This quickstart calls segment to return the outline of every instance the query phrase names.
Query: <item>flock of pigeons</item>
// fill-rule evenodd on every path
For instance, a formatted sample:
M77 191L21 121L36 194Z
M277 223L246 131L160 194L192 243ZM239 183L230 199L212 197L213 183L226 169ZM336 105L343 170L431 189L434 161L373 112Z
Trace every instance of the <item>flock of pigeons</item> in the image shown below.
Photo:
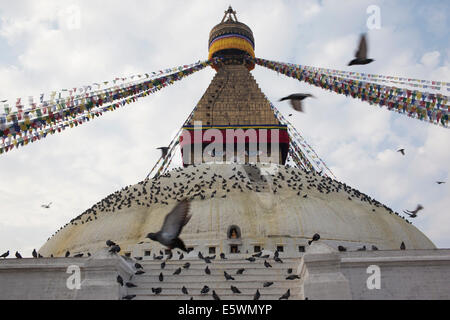
M269 253L264 255L262 251L261 251L245 259L246 260L252 263L259 259L264 260L264 266L267 268L272 268L272 265L267 261L270 257ZM216 255L204 257L202 252L198 252L198 258L206 263L204 271L206 275L211 275L211 270L208 265L216 258ZM200 291L201 296L208 295L211 291L211 295L214 300L221 300L220 296L208 286L204 285ZM133 262L136 270L135 275L140 275L145 274L143 267L138 261L142 260L142 257L135 257L134 260L130 258ZM131 282L125 282L121 275L117 275L117 282L122 286L129 288L137 287L137 285ZM182 271L190 268L191 263L187 262L173 272L172 276L180 275ZM294 271L290 267L287 272L286 280L293 280L300 279L300 276L291 273ZM161 271L165 268L167 261L173 258L172 250L166 258L161 264ZM162 287L152 287L151 290L154 295L160 295L163 291ZM240 294L242 293L237 286L230 285L230 289L233 294ZM273 256L274 261L278 263L284 263L279 256L279 252L277 250ZM279 297L279 300L288 300L290 296L290 288L283 295ZM224 270L224 277L226 281L232 281L236 279ZM259 289L257 289L253 297L253 300L259 300L261 296ZM265 288L272 286L275 282L266 281L261 286ZM125 296L121 299L128 300L134 299L137 295L133 294ZM164 252L160 251L160 256L154 256L154 260L162 260ZM241 275L245 272L245 268L241 268L236 271L236 275ZM180 261L184 259L184 254L178 250L178 260ZM159 281L163 283L165 277L162 271L158 277ZM188 289L184 286L180 290L185 295L189 295ZM224 253L220 253L220 260L226 260L227 258ZM191 300L193 300L193 296L191 296ZM313 239L312 241L317 241Z

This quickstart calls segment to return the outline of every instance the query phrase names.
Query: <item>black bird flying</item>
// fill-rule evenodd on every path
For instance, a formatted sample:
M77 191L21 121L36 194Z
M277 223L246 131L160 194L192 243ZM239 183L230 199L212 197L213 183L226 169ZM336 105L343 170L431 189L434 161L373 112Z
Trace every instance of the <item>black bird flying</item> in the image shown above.
M161 230L156 233L150 233L146 236L152 240L157 241L166 246L170 249L178 248L186 252L187 250L183 241L179 237L183 227L190 221L191 215L189 215L190 203L188 200L183 200L176 205L166 216Z
M357 50L355 54L355 59L351 60L348 64L348 66L355 65L365 65L370 63L374 61L374 59L371 59L367 58L367 50L368 52L366 37L363 33L360 37L359 45Z

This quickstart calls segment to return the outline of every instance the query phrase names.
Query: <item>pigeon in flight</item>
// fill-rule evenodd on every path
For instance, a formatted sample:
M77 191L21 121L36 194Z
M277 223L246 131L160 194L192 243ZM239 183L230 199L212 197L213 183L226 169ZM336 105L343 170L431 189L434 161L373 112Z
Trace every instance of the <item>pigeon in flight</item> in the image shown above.
M49 209L51 204L53 203L51 201L50 203L41 205L42 209L43 208Z
M440 184L444 184L446 182L442 181L437 181L436 183L440 185Z
M166 157L168 153L169 148L167 147L161 147L157 148L157 149L161 150L162 154L162 158L166 158Z
M367 43L365 34L360 35L360 40L358 48L355 54L355 59L351 60L348 64L348 66L355 65L365 65L370 63L374 61L374 59L371 59L367 58L367 51L368 51L367 47Z
M279 299L280 300L284 299L288 300L288 299L290 296L290 289L288 289L286 293L282 295Z
M9 254L9 249L8 251L4 253L0 256L1 258L5 258L5 260L7 256L8 258Z
M183 241L179 237L183 227L190 221L191 215L189 215L190 203L188 200L183 200L174 207L166 216L161 230L156 233L150 233L146 236L152 240L157 241L166 246L170 249L178 248L186 252L188 252Z
M404 210L404 213L408 215L412 218L416 218L417 217L417 213L424 208L423 207L421 204L418 204L415 210L411 211L407 210Z
M310 246L312 242L317 241L320 239L320 235L316 233L315 235L314 233L312 240L308 241L308 243Z
M297 94L292 94L288 96L282 98L278 101L290 100L291 105L294 110L301 112L303 112L302 104L302 100L306 99L304 98L314 97L313 95L309 94L299 93L295 93Z
M399 152L404 156L405 154L405 149L403 148L396 151Z

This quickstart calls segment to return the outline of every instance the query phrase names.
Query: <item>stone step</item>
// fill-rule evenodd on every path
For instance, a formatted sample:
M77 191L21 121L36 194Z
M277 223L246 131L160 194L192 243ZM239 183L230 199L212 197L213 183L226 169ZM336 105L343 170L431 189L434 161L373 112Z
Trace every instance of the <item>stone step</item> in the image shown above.
M264 269L246 269L243 273L238 275L235 270L225 269L217 269L213 267L209 267L210 272L211 274L209 275L205 273L204 268L198 269L182 269L179 275L173 275L175 269L154 269L152 270L144 269L144 274L134 276L139 277L143 277L147 276L154 277L158 277L162 273L166 277L175 277L180 275L184 276L195 276L216 277L220 277L226 280L224 274L224 270L228 274L235 278L240 278L248 276L265 276L271 274L277 276L281 279L283 279L289 275L286 269L274 269L270 270ZM291 274L295 274L294 272Z
M137 295L133 300L190 300L192 296L194 300L214 300L211 292L207 295L186 295L180 296L166 295L162 293L158 295L151 294L149 295ZM250 294L244 294L219 295L221 300L253 300L254 293ZM281 295L261 295L260 300L278 300ZM299 300L302 299L298 296L293 296L292 293L288 300Z
M234 285L245 295L246 294L250 295L255 293L257 288L261 294L283 295L288 289L291 289L291 293L295 287L275 288L270 287L268 288L263 288L261 283L260 286L252 288L242 287L238 285ZM176 288L168 288L161 285L155 286L153 288L161 287L163 293L167 295L182 296L183 294L181 288L184 286L180 284L180 287ZM208 287L210 287L210 292L215 291L219 296L225 294L233 294L230 285L224 287L220 287L214 286L208 284ZM152 295L152 287L142 288L128 288L127 294L143 295L148 294ZM200 295L202 287L200 288L186 288L191 295L195 294Z
M197 281L204 282L216 281L217 282L221 281L225 281L223 276L217 277L219 276L192 274L166 275L165 276L163 272L164 277L164 281L171 282L193 282ZM282 281L297 281L295 280L286 280L286 275L266 274L262 277L261 275L254 275L250 274L245 276L237 277L239 276L233 277L237 280L228 280L237 282L246 281L250 281L265 282L269 281L273 282ZM155 281L156 278L157 280L159 275L144 275L134 276L133 281L138 281L142 283Z
M166 281L160 282L159 280L147 281L137 281L133 279L131 282L139 287L135 289L142 288L150 288L163 287L169 289L175 289L179 288L180 289L184 286L189 289L197 290L201 290L205 284L210 287L219 288L230 288L231 285L235 286L239 288L250 288L255 289L262 288L265 290L272 288L285 288L298 287L300 280L296 280L288 281L290 280L275 281L271 286L267 288L263 288L263 284L266 281L235 281L231 280L227 282L221 281L210 281L206 280L202 282L190 282L179 280L181 281ZM131 290L136 288L127 288Z

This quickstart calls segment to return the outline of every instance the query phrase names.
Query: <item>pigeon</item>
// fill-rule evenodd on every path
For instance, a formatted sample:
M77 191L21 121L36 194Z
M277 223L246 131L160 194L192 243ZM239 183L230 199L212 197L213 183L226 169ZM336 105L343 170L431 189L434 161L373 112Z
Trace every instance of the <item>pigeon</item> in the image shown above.
M164 269L166 265L166 262L162 262L161 265L161 269Z
M32 256L35 258L37 258L37 253L35 249L33 249Z
M253 261L257 260L253 257L249 257L249 258L244 259L247 260L251 262L255 262Z
M115 254L113 253L117 253L121 251L121 250L120 246L116 245L113 245L109 250L109 252Z
M253 298L253 300L259 300L260 296L260 293L258 289L257 290Z
M135 295L127 295L122 298L124 300L131 300L137 296Z
M268 254L260 257L263 259L265 259L269 258L270 255Z
M16 251L15 256L17 257L15 258L22 259L22 257L20 253Z
M134 266L135 266L136 269L143 269L142 265L136 262Z
M162 292L162 288L160 287L156 288L152 288L152 292L156 295L160 294Z
M184 264L183 267L185 269L189 269L190 265L190 263L188 262Z
M366 251L366 247L365 244L362 248L358 248L357 251Z
M0 256L1 258L5 258L5 260L7 256L8 258L9 254L9 249L8 251L4 253Z
M403 243L405 242L402 242L400 248L401 250L405 250L406 248L405 244Z
M206 266L205 271L206 274L210 275L211 273L210 268L209 270L208 266Z
M75 258L79 258L83 257L83 255L85 254L82 253L74 255Z
M221 300L219 296L218 296L214 290L213 289L212 296L214 299L215 300Z
M186 287L184 285L182 288L182 293L186 295L188 295L188 291Z
M415 210L412 211L408 210L404 210L404 213L408 215L412 218L413 218L417 217L417 213L424 208L421 204L418 204Z
M379 249L374 245L372 245L372 250L375 251Z
M138 286L130 282L127 282L126 285L126 287L131 288L136 287Z
M397 152L400 152L404 157L405 153L405 149L402 148L402 149L397 150Z
M157 148L157 149L161 150L162 154L162 158L166 158L166 157L168 153L169 148L167 147L161 147Z
M299 279L301 278L297 275L291 275L287 277L286 276L286 280L292 280Z
M51 204L53 203L51 202L48 204L44 204L40 206L43 208L49 209Z
M201 292L201 294L207 294L209 292L210 288L209 287L205 285L202 289Z
M365 34L360 35L360 40L359 44L358 49L355 54L355 59L351 60L348 64L348 66L355 65L365 65L370 63L374 61L374 59L371 59L367 58L367 44Z
M297 94L292 94L288 96L282 98L278 101L290 100L291 105L294 110L301 112L303 112L302 104L302 100L309 97L314 97L313 95L309 94L299 93L295 93Z
M436 183L440 185L440 184L444 184L446 182L442 181L436 181Z
M231 286L231 289L233 293L235 293L240 294L241 292L237 287L233 286Z
M182 252L180 256L179 255L179 260L182 260L184 258L184 254Z
M267 268L272 268L272 267L265 259L264 264L264 266Z
M279 263L283 263L283 262L279 257L275 257L274 260L275 261Z
M274 284L273 283L273 282L265 282L263 285L263 287L269 287Z
M279 300L286 299L284 300L288 300L288 299L290 296L290 289L288 289L287 292L280 297Z
M320 239L320 235L316 233L315 235L314 233L312 240L308 241L308 243L310 246L312 242L317 241Z
M345 252L347 249L344 247L340 245L339 244L338 249L340 252Z
M157 260L162 260L163 259L163 255L159 255L161 256L154 256L154 259Z
M224 270L224 275L227 281L228 280L236 280L231 276L225 271Z
M274 254L274 258L278 258L279 256L279 252L277 249Z
M257 258L261 257L262 253L262 251L261 251L257 253L252 255L252 257L257 257Z
M183 200L176 205L166 216L161 230L156 233L150 233L146 236L152 240L157 241L166 246L170 249L178 248L186 252L188 252L183 241L179 237L183 227L190 221L191 215L189 215L190 203L188 200Z
M198 254L198 258L202 260L204 260L205 259L201 252L199 250Z
M290 267L287 271L288 274L291 274L293 271L292 267L291 269Z
M124 285L123 280L123 279L119 274L117 277L117 281L122 287Z
M162 271L159 276L159 281L162 282L163 282L164 278Z
M141 257L134 257L134 259L140 261L144 259Z
M244 274L242 273L246 270L243 268L239 269L238 269L236 273L238 275Z
M205 263L211 263L211 261L209 257L205 257L204 259Z
M177 275L181 273L181 268L177 268L179 269L176 269L174 273L173 274L173 275Z
M137 270L139 271L136 271L135 275L141 275L145 273L145 272L141 270Z
M290 117L293 115L291 114L287 115Z
M221 253L220 256L221 259L228 259L226 258L224 253Z
M108 240L107 239L106 244L108 247L112 247L113 246L117 244L113 242L114 241Z
M66 251L65 256L66 258L70 256L70 252L68 251Z

